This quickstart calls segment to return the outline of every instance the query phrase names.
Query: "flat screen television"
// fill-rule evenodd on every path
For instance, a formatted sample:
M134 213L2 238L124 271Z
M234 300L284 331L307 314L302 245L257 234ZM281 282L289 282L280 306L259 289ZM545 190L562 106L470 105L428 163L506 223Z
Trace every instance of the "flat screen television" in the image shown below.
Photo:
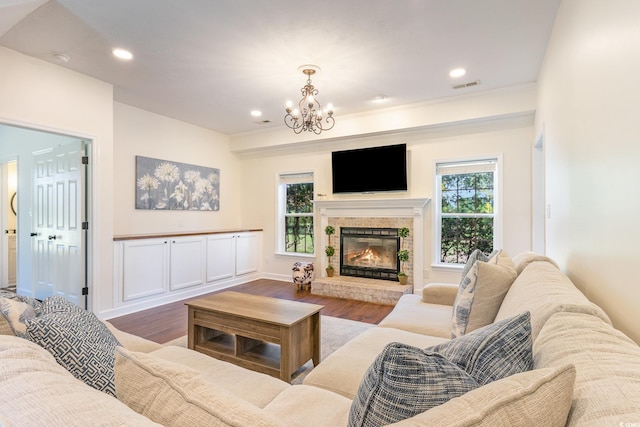
M392 145L332 152L332 167L333 193L354 193L407 191L407 159L406 144Z

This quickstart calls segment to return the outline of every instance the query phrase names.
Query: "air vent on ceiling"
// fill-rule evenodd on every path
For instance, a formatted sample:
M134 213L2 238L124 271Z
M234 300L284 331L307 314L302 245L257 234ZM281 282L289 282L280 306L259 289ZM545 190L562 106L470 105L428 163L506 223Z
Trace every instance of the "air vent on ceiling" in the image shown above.
M256 121L253 123L260 125L267 124L271 122L270 120L259 120L261 121Z
M455 89L459 89L466 88L479 85L481 81L477 80L475 81L459 84L453 85L452 84L452 88Z

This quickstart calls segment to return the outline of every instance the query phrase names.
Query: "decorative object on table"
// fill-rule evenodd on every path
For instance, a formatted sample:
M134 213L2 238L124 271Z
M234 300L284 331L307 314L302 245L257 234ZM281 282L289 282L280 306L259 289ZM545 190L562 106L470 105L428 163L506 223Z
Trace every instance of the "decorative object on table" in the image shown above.
M325 253L328 259L328 264L326 270L328 277L332 277L334 272L334 268L331 263L331 258L335 253L335 248L331 244L330 240L331 236L335 233L335 227L328 225L330 226L325 227L325 234L328 236L327 245L325 248Z
M306 84L301 90L302 98L298 104L298 108L293 108L293 103L288 100L286 108L286 114L284 118L285 124L297 134L306 131L319 134L323 131L332 129L335 123L333 116L333 106L327 103L327 109L323 112L320 104L316 98L318 91L311 83L311 76L320 71L320 68L314 65L303 65L298 68L307 78Z
M140 156L136 156L136 209L159 210L219 211L220 207L219 193L220 183L220 169L162 160Z
M305 290L310 290L311 284L315 277L314 266L312 263L302 262L295 262L292 269L292 278L295 285L296 283L297 290L301 290L304 287Z
M398 234L401 239L401 250L398 251L398 259L400 263L401 268L398 274L398 279L401 285L406 285L408 278L404 270L405 263L409 260L409 251L404 248L404 240L409 234L409 228L403 227L398 229Z

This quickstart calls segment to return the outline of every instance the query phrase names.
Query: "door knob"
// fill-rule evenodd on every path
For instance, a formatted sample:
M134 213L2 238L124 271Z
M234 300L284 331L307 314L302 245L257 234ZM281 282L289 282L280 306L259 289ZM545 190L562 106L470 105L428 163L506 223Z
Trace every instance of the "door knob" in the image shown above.
M50 240L56 240L56 235L49 235L48 238Z
M33 237L38 235L38 233L32 233L34 232L30 233L30 237Z

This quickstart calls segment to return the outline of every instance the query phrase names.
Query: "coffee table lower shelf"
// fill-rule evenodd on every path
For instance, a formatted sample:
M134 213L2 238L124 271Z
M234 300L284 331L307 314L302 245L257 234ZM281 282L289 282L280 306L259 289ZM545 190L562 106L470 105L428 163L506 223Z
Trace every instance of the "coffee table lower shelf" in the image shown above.
M199 352L221 360L224 360L249 369L276 377L280 377L281 358L280 357L281 350L280 345L261 341L237 335L224 333L221 333L216 336L206 341L196 344L194 349Z

